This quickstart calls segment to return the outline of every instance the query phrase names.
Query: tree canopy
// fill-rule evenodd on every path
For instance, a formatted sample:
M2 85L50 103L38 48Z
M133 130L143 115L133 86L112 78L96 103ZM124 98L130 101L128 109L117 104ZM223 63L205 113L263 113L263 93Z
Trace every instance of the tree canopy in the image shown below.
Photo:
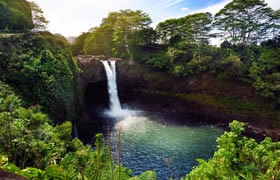
M215 15L215 24L219 31L220 30L222 35L224 39L229 40L235 44L241 44L244 46L251 43L258 42L266 38L267 32L273 28L277 28L274 23L277 18L280 19L272 9L268 7L264 0L234 0L229 3Z
M34 29L35 31L46 30L48 22L43 15L44 12L43 11L36 2L32 1L31 3L30 1L30 4L32 12L32 18L34 26Z
M99 55L101 54L106 55L113 55L123 57L130 58L131 55L130 50L130 43L134 36L136 31L141 31L149 28L151 21L150 17L145 13L139 10L133 11L128 9L126 10L121 10L117 12L113 12L109 13L108 17L104 18L100 26L96 28L94 28L85 44L85 50L86 54L90 54Z
M90 33L89 32L85 32L83 33L78 37L76 38L74 42L71 46L71 49L73 56L82 55L84 55L85 54L84 49L85 41L88 37Z
M28 1L24 0L0 0L0 31L9 32L24 31L31 30L34 26L32 19L32 14L30 4Z
M158 24L156 29L160 36L162 42L165 43L175 44L179 42L196 43L208 43L208 38L209 40L210 36L209 32L211 31L212 17L211 13L206 12L208 13L197 13L189 15L186 16L181 18L175 19L170 19L165 21Z

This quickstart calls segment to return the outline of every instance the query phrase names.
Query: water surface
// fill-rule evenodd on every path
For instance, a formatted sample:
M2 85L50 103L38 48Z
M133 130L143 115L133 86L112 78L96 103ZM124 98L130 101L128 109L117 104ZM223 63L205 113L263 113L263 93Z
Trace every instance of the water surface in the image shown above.
M214 152L216 149L216 138L222 134L223 130L214 126L206 125L192 126L169 124L165 122L169 121L163 117L156 116L153 114L142 113L142 114L124 117L122 120L116 120L113 126L112 139L112 147L113 155L117 160L116 148L117 150L118 135L118 131L121 130L121 162L124 166L134 170L134 174L138 175L147 170L154 170L157 174L159 179L169 179L166 177L183 177L192 170L192 167L199 164L195 161L198 158L206 160L213 156Z
M121 132L120 138L121 140L121 163L126 167L135 170L134 175L138 175L147 170L152 170L156 172L159 180L168 179L171 177L175 178L184 177L187 173L191 171L193 166L197 165L196 159L198 158L206 160L211 157L216 149L216 138L221 135L223 131L213 126L201 125L199 120L197 120L190 116L183 116L177 113L168 113L164 115L161 113L150 113L126 109L121 107L118 95L117 80L115 61L102 61L106 73L109 98L109 109L105 110L103 114L104 121L110 122L112 131L112 152L116 161L117 157L117 152L118 132ZM103 131L106 132L106 127Z

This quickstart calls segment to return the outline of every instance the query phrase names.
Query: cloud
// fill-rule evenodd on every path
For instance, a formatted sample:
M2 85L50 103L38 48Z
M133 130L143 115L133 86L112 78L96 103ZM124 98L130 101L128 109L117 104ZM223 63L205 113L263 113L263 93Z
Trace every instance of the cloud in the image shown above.
M163 4L163 8L168 8L172 6L176 5L184 1L185 0L177 0L173 1L170 1L164 5Z
M66 36L76 36L83 32L87 32L91 28L97 26L101 23L102 19L106 17L108 13L113 11L117 11L121 9L132 9L136 10L135 6L141 8L141 2L134 3L129 0L104 0L100 1L94 0L79 0L77 3L77 0L33 0L37 2L44 12L44 15L49 22L50 22L47 29L53 33L60 33Z
M190 9L188 8L184 7L179 9L182 11L188 11Z
M216 4L208 6L208 7L195 10L189 9L183 6L179 6L184 2L188 2L185 0L117 0L104 0L100 1L96 0L79 0L77 3L77 0L33 0L38 3L45 13L44 14L46 18L50 21L48 30L54 33L60 33L66 36L76 36L83 32L87 31L93 27L99 26L103 18L107 16L109 12L116 11L123 9L141 10L148 13L154 22L152 25L154 27L160 22L167 19L172 18L176 18L186 16L187 14L199 12L204 12L208 11L214 14L224 7L230 0L223 0ZM280 5L279 0L266 0L269 6L275 9L279 9Z
M208 6L208 7L191 11L187 14L190 14L200 12L209 12L213 14L213 15L220 11L226 4L227 4L233 0L224 0L216 4ZM270 7L274 9L275 10L276 10L280 9L280 5L279 0L265 0L265 1L268 5Z
M201 12L209 12L213 14L215 14L221 10L224 6L230 2L232 1L230 0L224 0L216 4L212 5L211 5L205 8L195 10L188 13L189 14Z
M265 1L268 5L270 7L275 10L276 10L280 9L280 5L279 0L265 0Z

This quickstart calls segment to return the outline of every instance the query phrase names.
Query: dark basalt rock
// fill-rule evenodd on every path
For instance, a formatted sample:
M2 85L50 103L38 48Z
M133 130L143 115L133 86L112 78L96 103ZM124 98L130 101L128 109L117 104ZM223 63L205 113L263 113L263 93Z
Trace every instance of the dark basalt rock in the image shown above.
M77 127L80 137L86 136L89 132L95 131L95 132L102 128L103 124L104 124L104 120L98 118L98 113L103 111L106 108L108 108L109 100L109 95L107 91L107 79L105 70L103 65L101 61L118 61L122 59L116 58L111 58L103 56L79 55L81 56L74 57L77 59L77 63L82 72L81 77L84 94L84 104L82 108L83 110L81 121L77 122Z
M83 87L85 87L90 83L97 83L101 81L106 81L106 75L104 67L101 61L115 61L122 60L119 58L109 57L101 56L83 55L82 55L74 57L77 59L78 67L82 70L81 77L81 78L83 82Z
M280 140L280 131L279 127L275 127L275 123L278 119L279 112L273 112L273 111L264 113L256 111L235 111L230 108L230 104L223 106L215 106L207 102L207 97L226 96L230 96L239 101L244 103L257 100L260 105L263 101L259 97L255 91L250 85L233 80L222 82L212 75L207 73L196 75L190 75L184 78L173 78L163 72L151 70L145 65L126 60L117 62L118 82L119 97L122 103L139 109L157 112L187 112L199 115L204 115L211 124L215 124L226 128L231 121L238 120L246 123L246 135L260 139L266 136L272 137L275 141ZM192 101L191 98L183 98L188 95L201 95L201 99ZM204 94L206 98L204 99Z
M263 113L256 111L233 111L228 105L222 106L216 106L210 103L204 97L228 96L244 103L257 100L260 105L263 102L251 86L247 84L232 80L223 82L219 80L214 76L209 73L194 75L182 78L173 78L164 72L149 69L147 65L143 65L130 60L122 60L117 62L117 79L119 95L121 103L129 105L132 108L157 112L171 112L178 113L187 112L206 117L211 124L215 124L220 126L227 127L229 122L234 120L238 120L246 123L246 130L248 135L258 137L270 136L275 140L279 140L280 134L280 128L274 126L280 112L269 112ZM103 65L99 60L121 60L116 58L108 58L103 56L99 57L91 56L77 56L79 68L82 70L81 77L83 81L83 86L85 90L91 88L90 92L98 94L98 97L88 97L106 106L106 100L102 101L102 97L107 99L108 95L104 94L102 95L101 91L107 91L104 84L107 80ZM184 97L186 95L201 95L201 99L194 101ZM103 89L95 88L99 83L104 85Z
M16 174L7 172L2 170L1 168L0 171L0 180L27 180L27 179L23 177Z
M83 82L83 86L84 88L86 87L88 83L96 83L102 81L106 81L106 76L105 71L103 65L100 61L101 60L105 60L106 58L107 57L102 57L88 56L83 55L75 57L77 58L78 67L82 70L81 77L81 78Z

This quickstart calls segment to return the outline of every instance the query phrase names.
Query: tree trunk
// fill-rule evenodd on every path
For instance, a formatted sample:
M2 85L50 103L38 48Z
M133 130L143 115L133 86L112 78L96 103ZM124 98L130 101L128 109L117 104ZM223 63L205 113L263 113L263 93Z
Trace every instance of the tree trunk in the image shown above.
M126 36L124 36L125 43L125 47L128 55L129 56L129 60L131 60L131 53L129 48L128 41Z

